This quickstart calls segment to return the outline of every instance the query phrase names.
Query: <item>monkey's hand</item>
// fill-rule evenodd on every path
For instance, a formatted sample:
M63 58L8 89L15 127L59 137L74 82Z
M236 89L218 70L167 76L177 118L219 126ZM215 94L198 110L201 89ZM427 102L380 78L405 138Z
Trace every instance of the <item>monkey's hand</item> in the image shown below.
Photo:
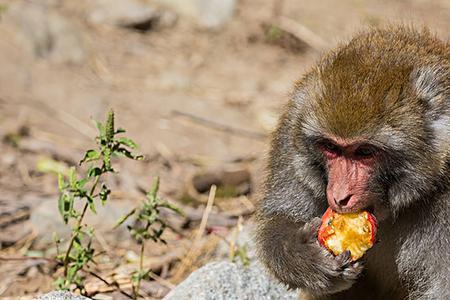
M317 239L317 233L321 222L321 218L315 218L310 222L305 224L299 233L300 243L294 251L299 255L306 259L309 252L311 256L310 267L312 272L317 272L318 281L316 283L312 282L304 287L313 293L320 294L325 292L330 294L345 290L351 287L362 271L363 266L360 261L352 262L350 251L346 251L337 256L333 256L330 252L320 245ZM299 254L301 250L304 254Z
M320 218L315 218L310 222L303 225L280 218L275 218L267 222L259 228L258 237L260 256L264 262L275 276L291 288L300 288L314 295L331 294L345 290L351 287L363 269L362 263L358 261L353 262L349 252L347 251L335 257L319 244L317 238L318 229L321 223Z

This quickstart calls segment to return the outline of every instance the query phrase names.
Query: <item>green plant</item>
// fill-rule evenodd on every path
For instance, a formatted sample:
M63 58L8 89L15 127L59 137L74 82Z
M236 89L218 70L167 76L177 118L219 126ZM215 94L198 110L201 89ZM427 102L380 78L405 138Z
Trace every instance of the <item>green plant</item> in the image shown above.
M231 240L229 243L225 238L224 241L229 244L230 249L229 250L229 257L230 261L235 262L237 262L237 260L241 260L240 261L244 267L248 267L250 265L251 261L248 255L247 246L247 242L242 245L241 245L237 242L239 233L243 230L243 218L239 217L236 227L233 229L232 234Z
M3 14L7 11L8 7L8 6L4 4L0 4L0 21L2 18Z
M283 32L281 28L277 26L272 24L273 25L269 25L265 32L265 37L268 42L274 42L278 40L282 37L283 33Z
M71 167L67 175L61 173L57 176L60 193L58 204L59 211L65 224L71 223L72 229L71 236L66 248L61 251L61 241L57 239L57 261L63 269L63 275L55 281L59 289L75 288L84 293L84 282L85 278L80 271L88 268L90 263L94 263L95 250L92 245L94 229L83 222L88 207L92 213L96 213L96 202L100 201L104 205L110 195L111 191L103 180L106 174L115 172L110 161L113 156L123 156L135 160L140 160L144 156L132 154L132 150L137 147L136 143L127 137L117 137L118 134L125 133L124 129L115 129L113 112L111 109L105 123L96 122L99 134L96 138L97 149L87 150L79 165L90 163L85 175L79 178L75 167ZM81 210L76 208L75 201L83 201Z
M132 274L133 298L137 299L139 295L141 280L149 280L152 270L150 269L144 270L144 259L145 247L149 239L156 243L160 242L165 244L167 242L161 237L168 225L160 216L160 209L165 208L180 214L182 214L181 210L167 201L162 199L158 195L160 179L156 177L149 192L147 192L145 200L140 207L133 209L119 220L116 226L120 226L122 224L128 219L133 216L133 225L128 225L127 227L131 235L140 245L139 268Z
M242 245L244 246L237 245L234 254L235 255L231 258L232 262L236 262L238 258L244 267L248 267L249 266L251 262L249 257L248 255L247 244Z

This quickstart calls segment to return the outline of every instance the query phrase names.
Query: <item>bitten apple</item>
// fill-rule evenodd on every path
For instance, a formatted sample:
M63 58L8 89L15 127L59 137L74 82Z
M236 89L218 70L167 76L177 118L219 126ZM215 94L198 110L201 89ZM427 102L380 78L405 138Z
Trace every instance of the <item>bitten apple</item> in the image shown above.
M375 218L371 213L364 211L358 213L340 214L336 213L329 208L322 217L322 223L319 229L318 236L319 242L333 254L338 255L347 250L350 251L352 260L355 261L362 257L368 249L372 247L375 241L375 237L377 229L377 223Z

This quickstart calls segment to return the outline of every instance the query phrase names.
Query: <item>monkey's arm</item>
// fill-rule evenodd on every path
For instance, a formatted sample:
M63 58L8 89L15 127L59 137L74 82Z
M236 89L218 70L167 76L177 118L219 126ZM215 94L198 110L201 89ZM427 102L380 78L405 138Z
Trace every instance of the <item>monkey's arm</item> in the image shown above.
M447 196L440 199L435 199L432 206L427 209L415 211L410 218L405 220L402 229L405 236L400 247L397 260L400 276L406 285L411 289L412 299L417 300L450 299L450 210L450 192Z
M259 255L263 262L268 268L278 279L292 288L300 288L313 295L332 294L350 288L362 270L362 265L358 262L352 263L348 252L337 257L333 257L329 252L318 244L317 237L317 231L320 224L320 219L316 218L309 223L300 224L291 221L287 218L274 216L270 217L266 217L259 215L259 225L257 235L257 239Z

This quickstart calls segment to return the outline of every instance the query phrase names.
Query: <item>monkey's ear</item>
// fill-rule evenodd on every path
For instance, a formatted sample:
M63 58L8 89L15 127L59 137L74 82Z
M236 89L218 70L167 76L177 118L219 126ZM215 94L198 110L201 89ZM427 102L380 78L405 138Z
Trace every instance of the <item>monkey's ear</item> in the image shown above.
M411 80L417 96L422 101L423 101L427 109L426 118L434 136L433 144L439 153L444 153L449 151L450 147L450 91L446 88L448 84L447 82L449 75L448 68L438 65L433 65L431 66L423 67L413 71L411 74Z
M296 107L301 107L308 104L311 100L320 97L322 93L325 89L319 75L315 73L309 73L305 75L299 80L295 83L294 88L290 95ZM316 72L320 73L319 71Z
M442 66L436 65L422 67L414 70L411 74L411 80L417 96L420 100L424 101L432 114L441 113L443 108L446 108L450 94L447 88L446 82L448 79L449 73L447 69Z
M311 97L309 89L305 86L304 85L300 86L297 86L291 94L291 98L293 102L295 108L300 110L308 102L308 98Z

